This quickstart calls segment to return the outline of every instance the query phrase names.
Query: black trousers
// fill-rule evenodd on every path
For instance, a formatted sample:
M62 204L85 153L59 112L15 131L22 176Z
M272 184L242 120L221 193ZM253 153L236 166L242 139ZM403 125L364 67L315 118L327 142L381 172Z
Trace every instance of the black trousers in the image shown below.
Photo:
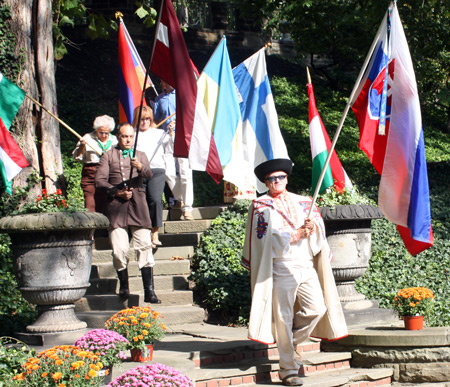
M152 227L161 227L162 225L163 204L162 197L164 189L165 183L165 169L156 168L158 169L152 169L153 175L151 178L146 180L146 199L148 206L152 223Z

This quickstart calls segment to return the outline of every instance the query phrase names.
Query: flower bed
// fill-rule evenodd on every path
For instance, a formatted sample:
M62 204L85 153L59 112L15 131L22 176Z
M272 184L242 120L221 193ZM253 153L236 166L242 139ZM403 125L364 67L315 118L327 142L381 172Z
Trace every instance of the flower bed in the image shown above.
M98 375L98 371L104 367L98 356L91 352L83 350L79 347L67 345L53 347L40 353L35 357L30 357L22 367L21 372L13 378L17 386L36 387L48 386L67 387L76 387L99 386L103 378Z

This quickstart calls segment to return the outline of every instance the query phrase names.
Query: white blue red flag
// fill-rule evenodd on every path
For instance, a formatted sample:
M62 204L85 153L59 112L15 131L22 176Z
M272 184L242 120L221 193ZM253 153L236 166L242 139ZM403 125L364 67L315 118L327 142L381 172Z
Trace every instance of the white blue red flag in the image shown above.
M120 123L125 122L132 123L134 109L140 105L142 94L146 70L134 45L122 19L120 19L118 39L119 43L119 119ZM152 86L152 82L148 76L146 88Z
M243 131L244 157L250 165L252 171L258 165L265 161L278 158L289 158L286 146L280 130L272 92L266 68L265 53L265 48L262 48L238 66L232 70L239 96L239 102L242 119ZM260 193L267 191L267 187L257 179L253 172L250 173L253 178L252 184Z
M381 176L378 200L379 207L386 217L396 225L409 252L415 255L433 245L429 191L420 105L414 71L405 35L396 6L391 4L375 38L375 49L358 89L352 108L356 116L360 130L360 148L365 152L376 169Z

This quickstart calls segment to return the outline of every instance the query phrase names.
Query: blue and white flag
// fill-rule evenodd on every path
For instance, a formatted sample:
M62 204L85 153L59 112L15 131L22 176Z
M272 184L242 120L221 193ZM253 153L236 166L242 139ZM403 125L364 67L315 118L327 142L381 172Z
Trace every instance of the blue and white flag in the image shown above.
M232 70L239 96L239 102L242 119L243 145L244 158L251 168L252 184L260 193L267 191L267 187L257 179L253 172L255 167L265 161L277 158L289 158L285 143L281 134L278 122L278 118L270 85L266 67L265 54L265 48L263 48Z
M204 145L205 141L212 136L223 171L223 178L241 188L246 175L238 168L242 161L242 137L241 118L235 85L225 37L223 37L201 74L197 82L197 94L196 111L189 155L190 164L192 169L201 170L200 165L206 165L211 152ZM202 124L196 119L201 116Z

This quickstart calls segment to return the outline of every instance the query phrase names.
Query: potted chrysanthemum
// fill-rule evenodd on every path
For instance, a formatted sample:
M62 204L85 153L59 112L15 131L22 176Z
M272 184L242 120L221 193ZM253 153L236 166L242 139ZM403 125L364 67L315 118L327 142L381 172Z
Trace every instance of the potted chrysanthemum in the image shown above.
M84 350L79 347L68 345L56 346L39 353L37 356L28 358L21 368L21 372L13 377L16 386L37 387L47 386L76 387L99 386L104 379L98 373L103 367L99 357L92 352Z
M164 337L165 333L167 329L162 322L160 313L149 307L135 307L124 309L113 315L105 324L105 328L117 332L128 339L131 356L133 361L150 361L152 358L154 343Z
M140 366L132 369L113 380L107 387L132 386L154 386L177 387L193 387L193 382L179 371L171 367L157 363Z
M113 331L102 329L93 329L85 334L76 341L74 345L91 352L98 356L103 364L104 368L98 372L105 377L104 383L111 381L112 367L128 358L124 352L128 349L129 341L124 337L118 333Z
M397 312L399 316L404 320L406 329L413 330L422 329L423 325L423 321L428 319L434 306L434 295L432 291L425 287L412 287L399 290L393 299L393 307Z

